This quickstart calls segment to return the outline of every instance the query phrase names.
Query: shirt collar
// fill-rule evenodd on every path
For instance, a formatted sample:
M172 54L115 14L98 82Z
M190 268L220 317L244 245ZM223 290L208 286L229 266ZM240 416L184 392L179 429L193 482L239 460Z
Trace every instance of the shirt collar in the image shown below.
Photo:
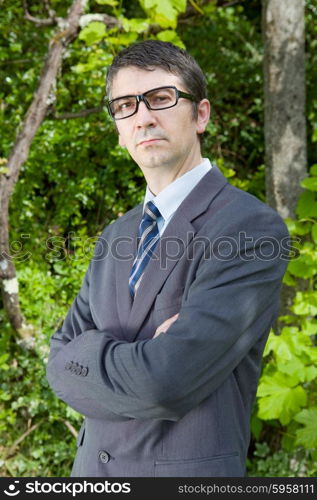
M208 158L204 158L202 163L187 172L168 185L156 196L151 191L147 185L144 202L144 206L149 201L153 201L159 210L165 221L169 219L177 209L186 197L199 181L212 167L212 166Z

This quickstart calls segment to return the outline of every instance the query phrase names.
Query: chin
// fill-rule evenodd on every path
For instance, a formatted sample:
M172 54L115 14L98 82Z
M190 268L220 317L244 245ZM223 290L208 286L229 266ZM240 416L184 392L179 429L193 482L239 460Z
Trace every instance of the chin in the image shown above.
M159 155L154 155L153 154L151 158L146 158L145 162L143 158L143 164L145 168L163 167L166 169L173 168L175 165L175 163L178 163L178 158L174 156L158 154Z
M151 158L147 158L146 161L144 158L139 161L141 162L137 162L142 168L146 169L150 169L154 168L161 167L166 164L166 162L163 157L152 156Z

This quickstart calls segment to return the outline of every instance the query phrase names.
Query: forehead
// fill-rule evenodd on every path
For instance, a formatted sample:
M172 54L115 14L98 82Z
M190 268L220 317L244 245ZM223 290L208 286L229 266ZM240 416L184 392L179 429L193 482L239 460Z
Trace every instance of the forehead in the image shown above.
M181 90L185 90L180 78L173 74L160 68L156 68L152 70L147 70L132 66L121 68L114 77L111 90L111 98L114 98L131 94L140 94L157 87L168 85L174 85Z

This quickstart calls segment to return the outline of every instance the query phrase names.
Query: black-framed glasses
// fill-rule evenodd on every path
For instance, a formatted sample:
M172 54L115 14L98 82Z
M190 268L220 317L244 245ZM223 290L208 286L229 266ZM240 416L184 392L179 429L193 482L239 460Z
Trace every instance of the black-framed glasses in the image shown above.
M140 101L143 101L149 110L161 110L173 107L178 103L179 98L185 98L195 102L195 98L192 95L179 90L174 86L164 86L155 88L138 95L128 95L110 100L107 104L108 110L114 120L119 120L127 118L137 113Z

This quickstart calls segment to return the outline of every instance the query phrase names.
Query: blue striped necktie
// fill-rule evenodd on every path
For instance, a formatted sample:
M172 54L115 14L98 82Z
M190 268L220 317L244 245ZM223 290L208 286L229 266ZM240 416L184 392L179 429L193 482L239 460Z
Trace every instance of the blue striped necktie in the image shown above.
M155 248L159 240L159 233L157 223L157 219L162 215L153 202L149 201L145 206L144 213L139 228L138 236L139 240L137 254L132 267L129 282L129 287L132 298L135 294L145 268L152 255Z

